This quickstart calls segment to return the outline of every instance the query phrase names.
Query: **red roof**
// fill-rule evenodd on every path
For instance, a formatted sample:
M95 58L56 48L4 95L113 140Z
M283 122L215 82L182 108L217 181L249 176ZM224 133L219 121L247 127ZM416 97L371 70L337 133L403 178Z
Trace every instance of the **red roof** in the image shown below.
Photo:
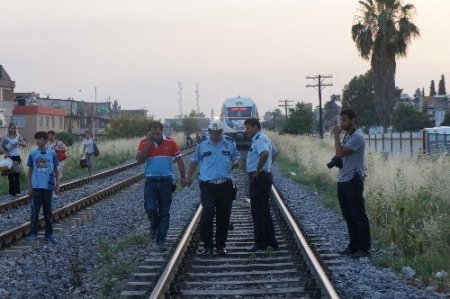
M56 108L41 106L17 106L13 111L13 115L32 115L36 114L58 116L65 116L66 114L65 110L60 108Z

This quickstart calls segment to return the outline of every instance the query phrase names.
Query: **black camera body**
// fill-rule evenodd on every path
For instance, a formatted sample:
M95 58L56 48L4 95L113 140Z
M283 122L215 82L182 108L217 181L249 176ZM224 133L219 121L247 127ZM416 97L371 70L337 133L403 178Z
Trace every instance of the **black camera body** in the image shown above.
M340 169L343 167L343 162L341 158L337 156L334 156L329 163L326 164L329 169L336 167Z

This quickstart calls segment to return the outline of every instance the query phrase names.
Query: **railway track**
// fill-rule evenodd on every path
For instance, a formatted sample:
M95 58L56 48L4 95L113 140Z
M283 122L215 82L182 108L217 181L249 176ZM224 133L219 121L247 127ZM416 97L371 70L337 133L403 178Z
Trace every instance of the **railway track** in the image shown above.
M201 206L197 209L186 229L172 242L173 246L163 259L160 252L152 252L130 281L126 290L121 293L121 297L136 298L314 298L322 297L331 298L339 298L316 256L315 250L310 248L307 241L282 201L275 188L273 188L273 216L279 248L275 251L271 248L253 253L247 251L253 244L253 223L251 217L249 202L245 201L243 196L234 203L231 218L235 229L229 231L229 235L227 247L228 253L224 256L215 254L211 256L202 255L198 250L200 243L197 228L201 212ZM245 182L240 183L246 187Z
M108 196L120 191L135 183L143 178L143 173L138 173L118 182L108 184L108 187L99 190L94 193L71 202L53 211L53 221L57 222L74 214L92 205ZM96 180L108 177L115 174L119 173L138 166L137 162L133 162L125 165L106 170L89 177L76 180L66 183L61 186L61 191L67 191L81 187ZM0 232L0 249L7 247L24 238L29 234L30 226L29 220L20 225ZM0 206L3 207L2 213L14 208L19 208L29 202L30 196L27 195L10 202L4 203ZM193 152L191 151L191 146L181 149L186 152L182 155L188 155ZM43 228L45 223L42 215L39 220L39 228Z

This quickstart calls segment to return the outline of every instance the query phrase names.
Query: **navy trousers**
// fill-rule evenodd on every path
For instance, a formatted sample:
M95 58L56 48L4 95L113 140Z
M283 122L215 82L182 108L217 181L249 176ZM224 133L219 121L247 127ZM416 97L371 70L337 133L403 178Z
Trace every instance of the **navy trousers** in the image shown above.
M338 197L341 210L343 217L346 222L350 241L349 246L352 250L358 250L369 251L371 243L370 238L370 230L368 218L365 211L363 194L364 186L364 182L362 177L357 174L354 178L347 182L338 182Z
M200 191L201 201L203 208L200 223L200 236L201 240L204 244L205 248L213 248L214 246L217 248L225 247L227 238L229 221L231 213L234 191L232 181L230 180L220 184L216 184L204 182L200 182ZM213 240L213 225L214 217L216 217L216 223L215 244Z
M270 201L269 203L271 187L273 182L272 174L269 172L261 172L258 177L254 178L251 174L249 177L249 188L250 194L251 212L254 224L254 235L255 245L264 248L270 246L277 248L278 244L275 237L275 232L273 222L270 211Z

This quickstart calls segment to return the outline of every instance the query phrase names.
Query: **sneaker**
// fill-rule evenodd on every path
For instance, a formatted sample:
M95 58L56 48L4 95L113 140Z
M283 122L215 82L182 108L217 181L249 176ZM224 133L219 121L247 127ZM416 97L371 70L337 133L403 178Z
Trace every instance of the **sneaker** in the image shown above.
M57 242L54 236L52 235L47 235L49 236L45 236L45 238L44 238L47 243L56 244L57 244Z
M28 240L32 241L36 241L38 237L37 234L31 233L30 235L29 233Z
M150 229L150 240L154 240L156 237L157 233L157 229Z

